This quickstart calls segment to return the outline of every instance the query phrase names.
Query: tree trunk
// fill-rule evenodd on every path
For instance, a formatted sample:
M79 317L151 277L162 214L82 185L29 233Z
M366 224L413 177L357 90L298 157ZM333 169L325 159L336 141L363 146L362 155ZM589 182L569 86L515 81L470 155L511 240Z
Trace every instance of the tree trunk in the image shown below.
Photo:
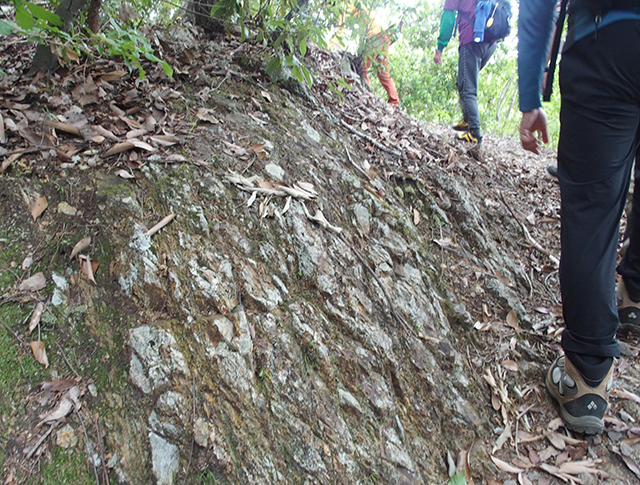
M57 56L51 52L50 46L45 44L38 44L28 75L32 75L41 70L49 72L55 71L59 65ZM55 13L60 17L63 22L65 31L68 31L72 21L77 15L86 5L89 0L63 0L57 8ZM97 0L91 0L92 4ZM100 0L96 1L99 5ZM96 18L97 21L97 13Z
M99 16L102 0L91 0L87 17L87 23L89 28L94 34L98 32L100 27Z
M224 32L224 24L219 20L211 17L211 9L219 0L190 0L188 10L194 15L194 23L208 31L220 32Z

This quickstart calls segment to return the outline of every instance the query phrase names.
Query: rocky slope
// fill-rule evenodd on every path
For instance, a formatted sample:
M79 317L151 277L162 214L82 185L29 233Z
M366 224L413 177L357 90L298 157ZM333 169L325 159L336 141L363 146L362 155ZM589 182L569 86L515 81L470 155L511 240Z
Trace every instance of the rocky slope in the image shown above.
M543 175L546 162L526 156L515 143L486 136L482 151L455 144L447 128L426 125L387 108L373 93L363 90L339 55L312 50L308 59L317 77L312 90L288 79L275 83L264 77L260 51L227 38L208 39L194 29L153 33L177 72L172 82L151 66L144 81L110 60L68 67L54 76L21 77L17 44L5 46L4 76L0 81L4 125L2 173L0 177L0 305L0 380L6 390L1 400L0 462L4 483L245 483L249 484L296 483L446 483L456 469L467 470L467 483L560 483L633 483L638 449L637 346L627 342L606 436L584 440L563 430L543 386L542 375L557 349L560 330L557 279L559 215L557 186ZM339 90L337 80L344 75L354 88Z

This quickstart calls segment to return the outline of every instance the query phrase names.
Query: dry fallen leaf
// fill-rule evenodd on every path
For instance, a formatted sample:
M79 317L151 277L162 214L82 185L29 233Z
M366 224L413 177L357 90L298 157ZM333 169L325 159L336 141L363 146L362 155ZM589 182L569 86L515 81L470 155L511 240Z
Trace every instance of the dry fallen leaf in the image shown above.
M10 165L18 159L19 159L21 154L19 152L8 157L3 161L1 166L0 167L0 173L4 172Z
M562 451L566 448L566 444L561 434L560 434L556 432L550 432L546 434L546 435L552 445L557 449Z
M144 128L139 128L141 129L136 129L128 131L125 136L126 140L131 140L137 138L146 134L147 130Z
M87 277L90 281L97 285L94 276L94 263L98 263L91 260L89 256L81 255L79 257L81 265L81 270Z
M110 131L99 125L92 125L91 128L97 133L105 138L109 139L113 141L118 141L118 137L116 136Z
M492 450L492 453L494 453L500 449L501 449L504 444L505 444L507 440L511 438L511 423L509 422L497 440Z
M498 468L508 473L512 473L516 474L521 473L524 471L523 469L516 467L508 463L493 456L491 456L491 459Z
M122 169L115 171L115 175L117 175L122 178L127 179L135 179L136 177L130 173L123 169Z
M464 471L465 476L467 485L475 485L472 475L469 461L469 457L472 451L474 445L472 444L469 450L461 450L458 455L456 470L459 471Z
M140 140L134 139L129 140L131 141L136 148L139 148L150 152L154 152L158 150L147 143Z
M40 425L47 422L56 421L61 419L67 416L74 408L74 404L70 398L65 394L60 400L56 408L50 412L40 416L41 420Z
M150 229L145 233L145 236L151 236L157 232L165 226L175 218L176 214L172 213L165 217L157 224Z
M35 357L38 362L42 364L46 369L49 364L46 353L44 343L41 341L31 341L30 344Z
M630 400L638 404L640 404L640 396L637 395L633 393L623 389L613 389L609 392L613 397L617 397L617 398Z
M257 196L257 192L253 192L250 197L248 201L247 202L247 207L251 207L251 206L255 201Z
M481 331L488 331L492 329L492 326L490 322L483 322L477 321L474 325L474 329Z
M514 329L518 333L520 333L521 329L520 329L517 315L513 309L511 309L507 315L505 320L508 326Z
M171 146L179 142L178 138L174 135L156 135L154 136L150 136L149 139L160 145L165 146Z
M535 215L532 211L525 219L532 225L534 225L536 224Z
M518 372L519 368L518 364L514 361L512 360L505 360L502 364L504 368L510 371L514 372Z
M198 119L202 121L206 121L213 124L219 124L220 122L214 115L215 111L211 109L205 108L199 108L195 115Z
M59 131L65 132L79 137L82 136L78 128L70 124L56 121L48 121L44 123L44 124L53 128Z
M45 211L48 206L47 198L43 195L39 195L41 196L36 197L31 209L31 214L35 222L39 216Z
M500 400L500 398L498 394L494 392L493 394L492 392L491 400L492 406L495 411L499 411L502 407Z
M33 263L33 257L30 255L24 259L21 266L22 270L27 270Z
M491 312L490 312L487 304L483 302L482 306L483 322L487 323L491 321L491 316L492 316Z
M44 311L44 302L38 302L31 317L29 325L29 333L31 333L38 325L40 321Z
M23 281L18 287L18 291L32 291L30 292L38 291L42 289L46 286L46 280L44 274L40 272Z
M168 156L162 161L171 162L171 163L175 162L179 162L177 163L185 162L187 161L186 157L180 154L172 154Z
M418 225L420 221L420 213L417 208L413 208L413 219L414 225Z
M304 191L308 192L313 195L318 195L317 190L316 192L315 187L313 184L306 182L302 182L300 181L295 184L294 185L295 188L298 188Z
M453 249L458 248L458 244L454 243L451 238L447 237L446 237L442 239L433 239L434 244L435 243L443 249Z
M630 454L624 453L621 446L620 452L617 452L614 448L614 453L616 453L624 462L631 471L640 479L640 467Z
M122 70L118 70L103 74L99 77L101 81L111 82L120 80L121 78L127 74L127 72Z
M78 254L88 247L91 243L91 237L89 236L84 238L77 242L72 251L70 255L69 260L71 260Z
M130 141L118 143L113 146L102 154L102 158L106 158L132 149L136 146Z
M271 190L276 190L276 188L271 182L267 181L260 181L258 184L259 187L264 189Z

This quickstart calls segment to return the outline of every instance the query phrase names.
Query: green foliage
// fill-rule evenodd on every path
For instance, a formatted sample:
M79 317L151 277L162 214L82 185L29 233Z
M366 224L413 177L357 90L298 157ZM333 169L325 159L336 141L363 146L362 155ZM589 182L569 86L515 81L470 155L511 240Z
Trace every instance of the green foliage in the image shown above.
M465 477L465 473L464 471L460 471L452 477L449 481L447 485L467 485L467 482Z
M99 42L95 46L99 55L114 56L121 56L129 66L137 68L139 72L140 78L144 78L145 73L141 63L141 58L143 57L151 61L160 63L165 73L168 77L172 77L174 71L167 62L163 61L156 56L152 47L147 40L137 30L122 28L115 20L111 19L110 22L111 29L108 34L96 34L95 37Z
M108 17L108 22L104 25L101 33L95 35L83 26L84 18L82 14L78 22L71 25L69 31L62 29L63 23L60 17L43 6L21 0L14 0L15 10L15 23L7 20L0 21L0 34L15 33L25 35L29 40L43 44L50 44L61 62L78 61L83 54L94 56L113 56L122 57L131 69L137 69L141 78L146 75L140 60L144 59L159 63L167 76L172 78L173 70L167 63L156 56L151 45L141 33L132 27L126 28L121 27L113 17ZM152 3L148 0L138 0L136 3L139 8L149 7ZM79 22L80 29L76 28Z
M0 21L0 34L7 35L13 33L25 35L30 41L42 44L51 44L60 59L66 61L77 58L82 49L74 39L74 35L64 31L62 19L56 14L39 5L21 0L14 0L15 10L15 22L4 20Z
M46 29L49 24L56 27L60 27L63 23L59 16L43 7L30 2L23 3L21 0L16 0L16 6L15 19L19 27L25 30L30 30L36 27Z

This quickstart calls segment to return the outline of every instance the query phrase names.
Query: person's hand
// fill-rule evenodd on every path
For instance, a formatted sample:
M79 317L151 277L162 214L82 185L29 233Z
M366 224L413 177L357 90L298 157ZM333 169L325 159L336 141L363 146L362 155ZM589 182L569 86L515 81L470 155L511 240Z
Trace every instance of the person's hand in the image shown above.
M541 107L530 111L523 112L519 130L521 143L523 148L536 154L540 154L540 145L539 140L536 136L536 132L540 132L543 143L548 143L548 132L547 117L545 112Z
M436 49L435 54L433 59L434 63L438 65L442 64L442 51Z

